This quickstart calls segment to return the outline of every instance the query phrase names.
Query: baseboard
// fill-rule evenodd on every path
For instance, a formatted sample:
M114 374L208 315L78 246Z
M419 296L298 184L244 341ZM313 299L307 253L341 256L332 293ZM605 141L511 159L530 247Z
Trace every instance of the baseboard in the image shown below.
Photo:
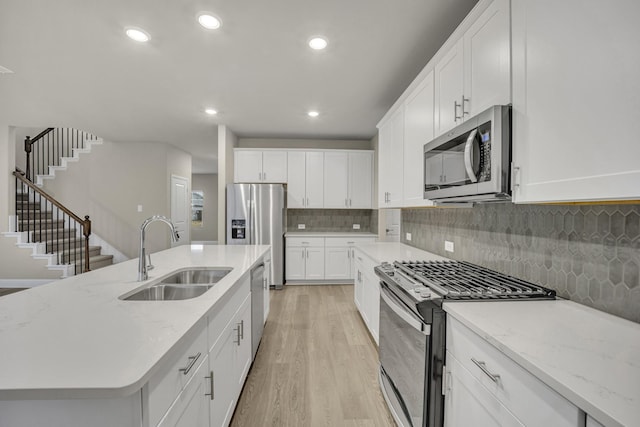
M43 284L50 283L58 279L0 279L0 288L31 288L43 285Z

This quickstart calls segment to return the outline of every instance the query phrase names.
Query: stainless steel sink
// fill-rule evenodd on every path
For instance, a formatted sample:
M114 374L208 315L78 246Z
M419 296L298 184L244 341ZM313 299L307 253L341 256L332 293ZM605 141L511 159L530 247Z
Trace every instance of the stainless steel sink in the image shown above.
M200 285L192 286L170 285L157 284L147 288L145 288L125 298L125 300L152 301L179 300L191 299L201 295L211 288L213 286Z
M232 268L219 268L215 269L207 268L198 268L196 269L189 269L175 273L160 281L160 283L167 284L172 284L187 285L196 284L200 285L205 284L214 284L218 282L230 272L232 271Z
M143 288L128 296L120 299L132 301L153 301L184 300L194 298L203 294L212 287L230 272L233 268L195 268L179 271L163 279L159 282L150 286Z

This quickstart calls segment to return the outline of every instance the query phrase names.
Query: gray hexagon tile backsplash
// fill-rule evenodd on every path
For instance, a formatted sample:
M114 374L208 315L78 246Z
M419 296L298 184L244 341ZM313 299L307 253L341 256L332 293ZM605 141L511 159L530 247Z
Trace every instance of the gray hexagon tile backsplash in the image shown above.
M640 323L640 205L592 205L570 206L540 205L517 205L509 203L500 203L469 208L403 209L402 214L402 242L450 258L468 261L555 289L558 295L612 314ZM444 251L444 240L454 241L454 254ZM412 233L412 241L405 241L406 232Z

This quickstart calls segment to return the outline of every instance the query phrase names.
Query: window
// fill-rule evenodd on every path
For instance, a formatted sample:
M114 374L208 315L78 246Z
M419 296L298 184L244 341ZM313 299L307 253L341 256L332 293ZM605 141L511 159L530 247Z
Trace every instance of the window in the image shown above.
M200 190L192 191L191 205L192 215L191 222L192 220L192 227L203 227L203 214L204 196L204 192Z

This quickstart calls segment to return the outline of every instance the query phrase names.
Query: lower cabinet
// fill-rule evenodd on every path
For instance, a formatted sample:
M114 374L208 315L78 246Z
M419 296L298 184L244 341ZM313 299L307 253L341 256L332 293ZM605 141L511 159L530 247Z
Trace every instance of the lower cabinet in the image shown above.
M447 347L445 387L445 427L479 426L539 426L572 427L584 426L584 415L578 408L461 323L450 316L447 319Z
M367 256L361 251L356 248L354 252L354 269L355 273L354 282L354 301L369 331L377 345L379 341L380 294L379 281L373 269L378 263Z
M362 243L375 242L375 237L353 236L355 237L286 237L286 280L290 282L307 281L348 282L354 279L354 253L356 243Z

